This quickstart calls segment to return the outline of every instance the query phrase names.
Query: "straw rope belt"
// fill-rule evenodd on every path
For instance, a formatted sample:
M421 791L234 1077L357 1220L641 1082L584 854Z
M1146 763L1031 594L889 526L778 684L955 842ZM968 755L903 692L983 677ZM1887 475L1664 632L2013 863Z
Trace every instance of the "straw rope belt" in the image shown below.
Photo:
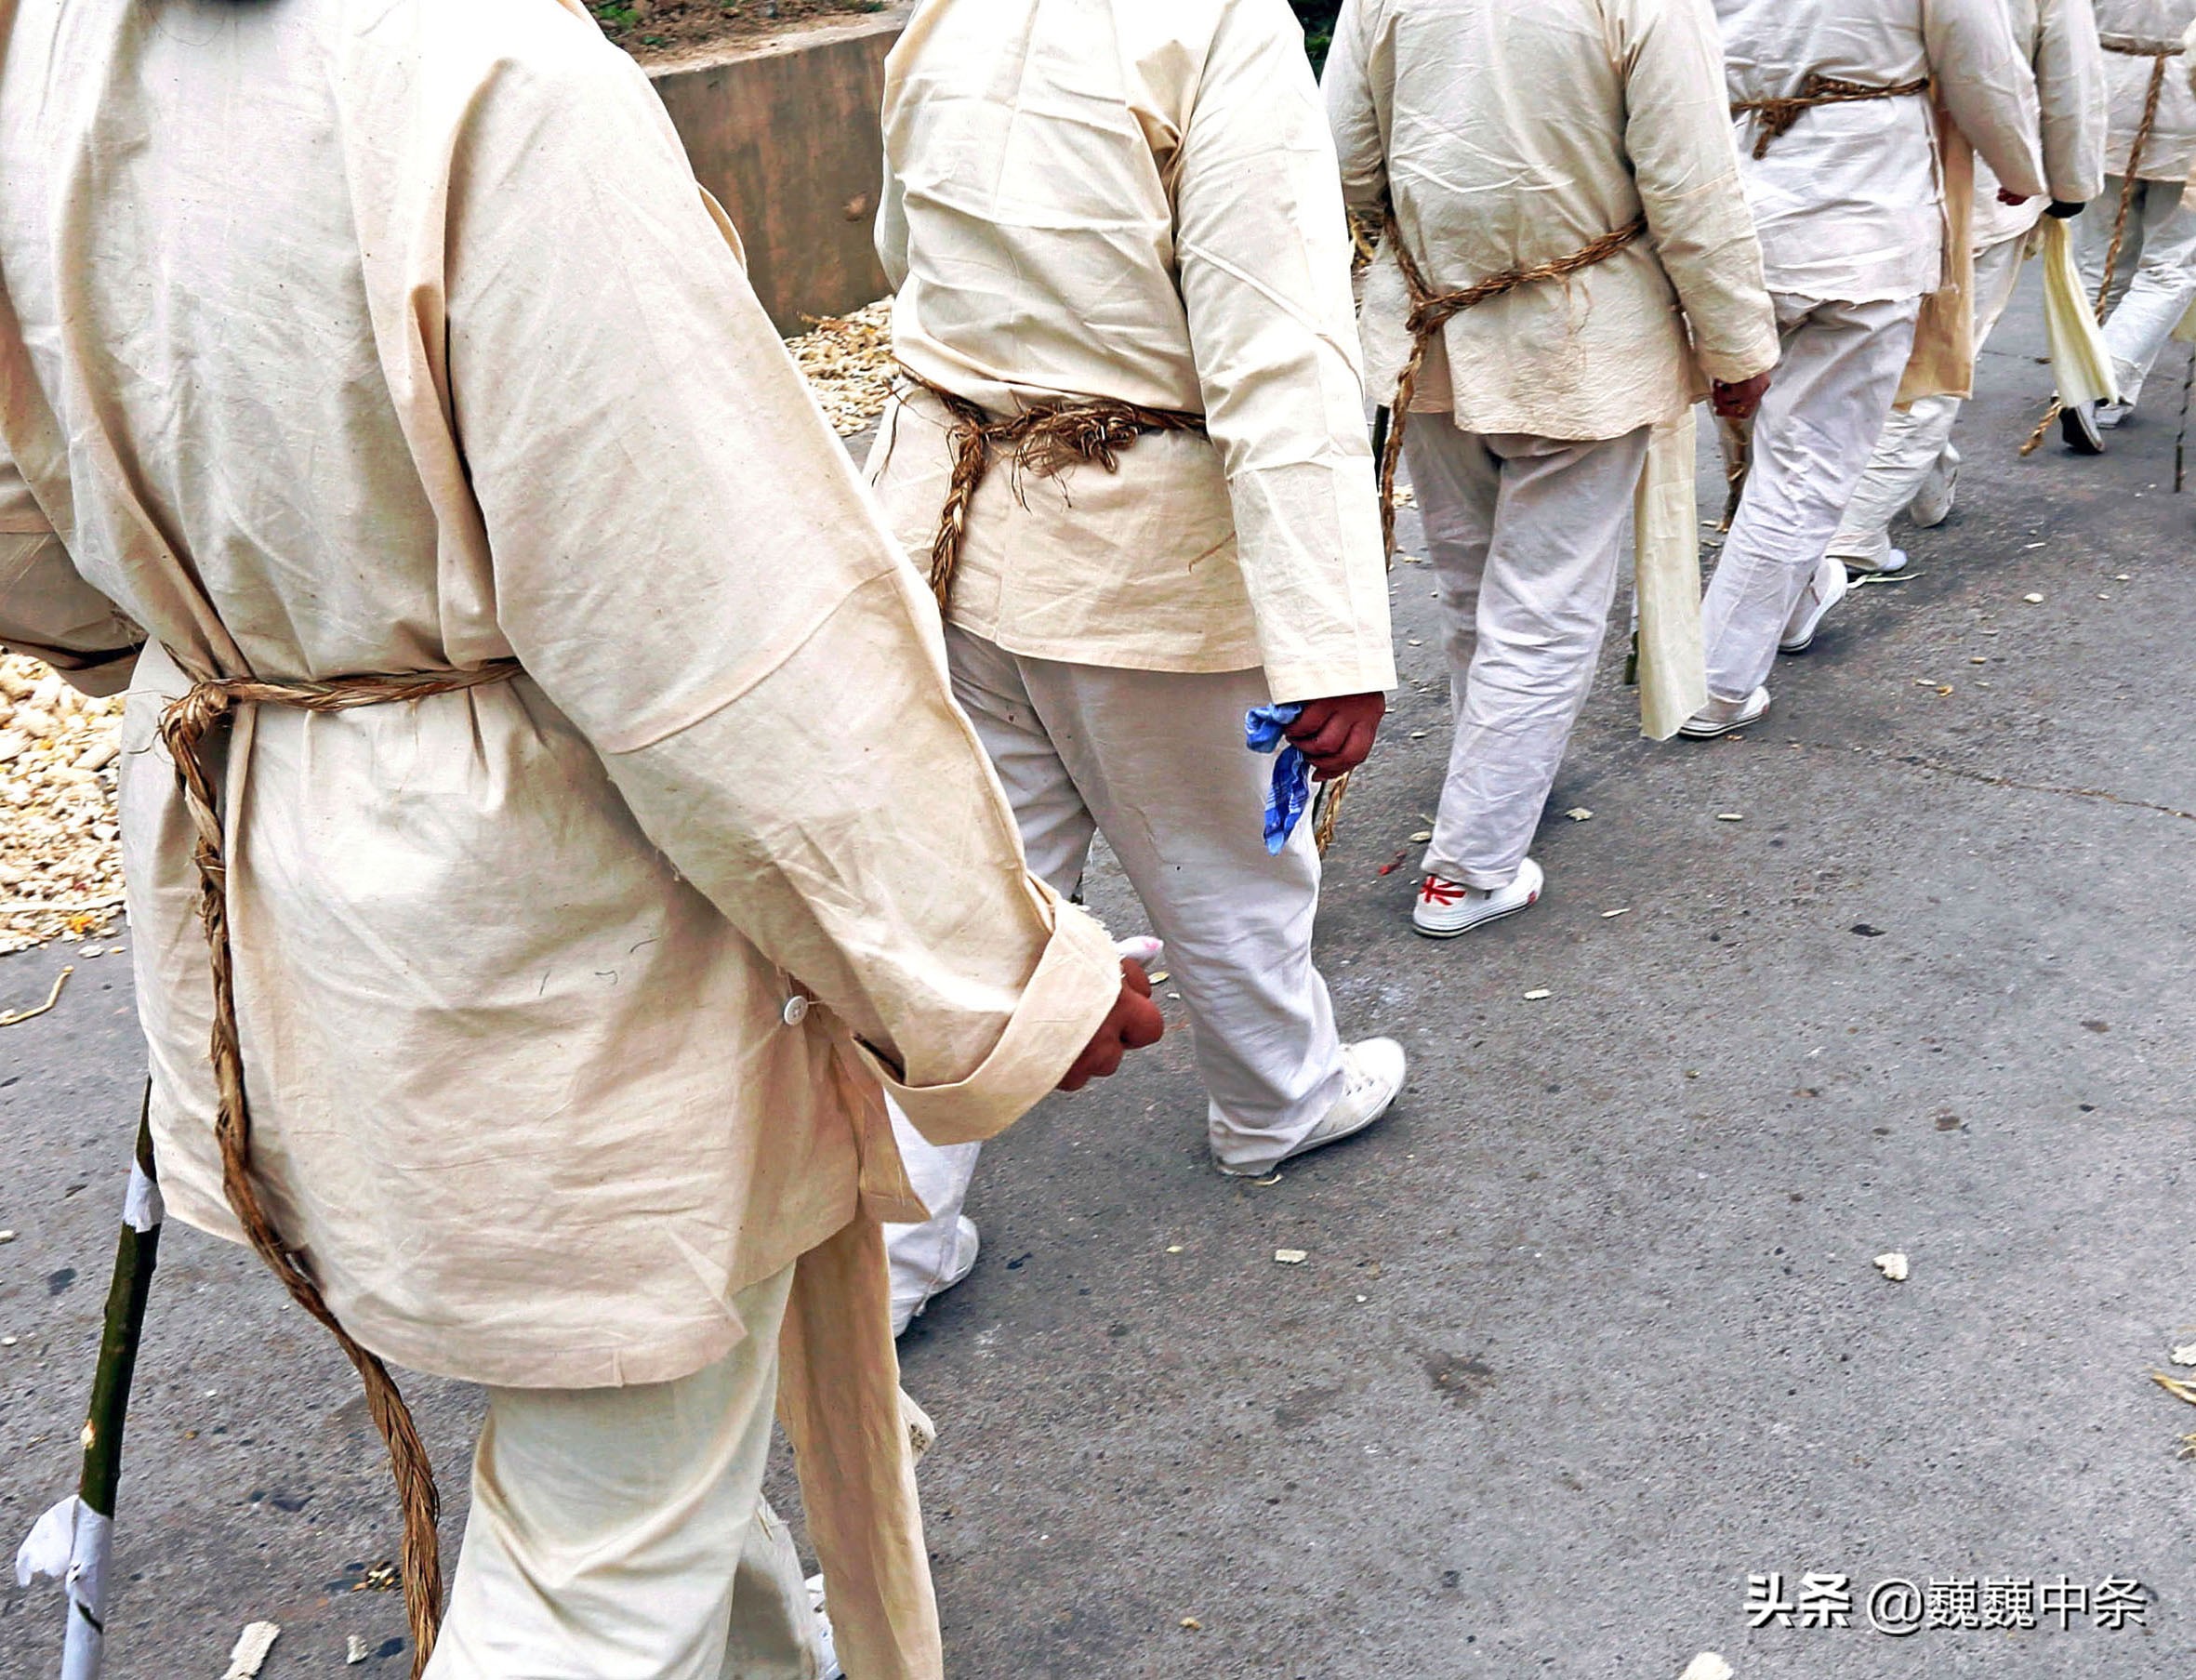
M423 673L358 675L318 681L215 679L201 681L167 707L160 724L195 832L193 858L200 879L200 917L209 948L214 997L211 1055L217 1088L217 1140L220 1150L225 1197L253 1247L303 1309L330 1330L362 1378L370 1414L387 1447L403 1512L402 1576L414 1645L414 1675L420 1673L435 1643L443 1610L438 1534L439 1499L430 1460L402 1394L380 1359L352 1338L337 1320L300 1257L284 1242L259 1198L251 1162L251 1127L235 1005L232 951L227 912L228 849L205 751L215 729L246 705L273 705L320 713L417 700L506 681L520 672L516 660L498 660L474 669Z
M1038 404L1002 420L994 418L977 404L900 364L900 375L939 400L954 420L947 436L953 454L950 487L932 549L929 581L942 611L947 606L954 575L965 546L969 514L976 492L989 473L994 449L1007 456L1016 470L1050 478L1080 460L1095 463L1110 473L1118 471L1118 455L1144 434L1158 432L1205 433L1207 421L1199 413L1149 408L1112 399L1091 398Z
M1891 86L1867 84L1810 73L1798 95L1736 101L1729 107L1733 117L1751 115L1758 119L1759 130L1751 154L1756 159L1764 158L1772 142L1788 132L1806 111L1828 105L1869 101L1922 95L1928 91L1930 84L1926 77Z
M1435 292L1409 250L1391 208L1383 221L1382 243L1395 253L1411 304L1405 324L1412 338L1411 349L1399 376L1392 402L1388 433L1382 453L1379 479L1383 554L1394 552L1395 478L1416 383L1430 340L1453 318L1475 306L1530 284L1568 276L1607 259L1643 235L1647 229L1645 217L1602 236L1570 255L1535 265L1515 267L1451 292Z

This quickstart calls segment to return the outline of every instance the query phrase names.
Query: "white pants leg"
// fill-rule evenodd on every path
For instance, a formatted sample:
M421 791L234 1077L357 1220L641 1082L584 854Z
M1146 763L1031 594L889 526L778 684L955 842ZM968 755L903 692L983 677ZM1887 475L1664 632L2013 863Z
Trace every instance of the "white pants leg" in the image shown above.
M2123 403L2136 403L2145 379L2196 295L2196 209L2181 182L2148 180L2139 183L2139 198L2130 216L2130 231L2117 271L2124 284L2102 329ZM2093 298L2117 205L2117 185L2109 181L2107 191L2080 219L2097 222L2084 240L2084 256L2095 259L2089 281Z
M1103 831L1167 948L1167 961L1191 1018L1197 1064L1209 1098L1209 1140L1216 1157L1234 1169L1277 1162L1323 1118L1342 1090L1341 1049L1327 988L1310 956L1320 871L1307 820L1277 857L1265 853L1260 815L1274 761L1244 747L1244 712L1269 698L1261 672L1181 673L1139 671L1024 657L950 627L946 639L956 694L990 755L1020 825L1032 868L1057 887L1078 879L1092 830Z
M578 1390L491 1388L472 1479L472 1503L442 1636L427 1671L429 1680L814 1680L813 1620L797 1558L784 1528L760 1500L775 1401L778 1337L792 1278L789 1268L741 1292L733 1303L748 1333L730 1354L697 1373L666 1383Z
M1939 396L1921 399L1905 411L1894 409L1885 420L1866 472L1853 495L1828 552L1872 570L1884 567L1893 547L1888 531L1893 520L1913 501L1932 471L1957 465L1958 455L1950 439L1962 405L1958 398ZM1975 342L1978 353L2009 303L2017 285L2027 237L2025 233L1978 250L1974 262Z
M1425 870L1484 891L1510 885L1525 857L1592 681L1615 593L1623 532L1647 453L1647 429L1608 441L1559 441L1513 434L1479 435L1463 432L1445 414L1413 414L1404 444L1442 602L1455 725L1447 777Z
M1076 892L1096 827L1063 762L1041 730L1028 726L1026 696L989 695L979 708L963 699L1012 803L1029 869L1065 896ZM894 1136L913 1186L933 1215L922 1224L884 1225L895 1335L904 1330L916 1313L950 1274L958 1240L958 1225L980 1156L981 1144L932 1145L893 1105L890 1106Z
M888 1224L882 1227L889 1264L893 1333L897 1336L952 1276L959 1250L959 1224L981 1152L980 1143L937 1145L925 1140L889 1096L886 1101L894 1138L914 1190L930 1210L931 1218L915 1224Z
M1775 658L1779 637L1808 580L1819 567L1885 422L1912 348L1919 298L1870 302L1819 301L1779 294L1775 300L1784 352L1753 424L1753 470L1702 605L1709 693L1715 698L1736 704L1763 683Z

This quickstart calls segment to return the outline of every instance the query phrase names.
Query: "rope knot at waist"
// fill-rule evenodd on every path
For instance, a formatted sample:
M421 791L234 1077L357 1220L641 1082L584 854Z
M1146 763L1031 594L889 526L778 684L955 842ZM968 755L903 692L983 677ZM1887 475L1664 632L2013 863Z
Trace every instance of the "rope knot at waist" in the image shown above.
M213 995L210 1056L216 1085L216 1127L225 1198L252 1247L302 1308L331 1332L360 1375L371 1415L388 1450L403 1515L403 1580L414 1644L414 1675L422 1672L440 1626L442 1596L437 1530L439 1498L429 1458L401 1392L379 1358L351 1336L337 1317L297 1249L284 1239L261 1200L251 1165L252 1133L235 1002L233 953L227 915L228 860L224 827L205 748L215 727L245 705L275 705L310 711L333 712L429 697L507 681L520 673L519 661L504 658L472 669L416 673L377 673L317 680L203 678L165 708L159 727L196 833L192 857L200 878L199 917L208 945Z
M1120 455L1141 436L1156 432L1206 433L1206 419L1202 414L1146 407L1109 398L1080 398L1035 405L1004 418L996 418L977 404L900 364L901 377L937 399L953 420L947 435L953 456L949 490L932 547L929 582L942 611L948 605L952 581L965 545L969 514L976 491L988 474L995 451L1004 455L1016 470L1052 478L1078 462L1093 463L1110 473L1118 471Z
M1383 553L1393 555L1395 525L1395 481L1416 384L1431 339L1452 319L1471 309L1518 289L1550 280L1562 279L1606 261L1646 234L1648 225L1644 215L1568 255L1537 264L1513 267L1457 290L1436 292L1409 251L1391 205L1383 217L1382 248L1394 252L1410 303L1405 323L1412 344L1390 403L1389 429L1379 464L1379 489Z
M1789 132L1806 111L1827 105L1870 101L1923 95L1928 92L1931 83L1925 77L1895 85L1866 84L1810 72L1797 95L1736 101L1729 108L1734 118L1751 115L1758 120L1759 131L1751 153L1754 159L1763 159L1773 141Z

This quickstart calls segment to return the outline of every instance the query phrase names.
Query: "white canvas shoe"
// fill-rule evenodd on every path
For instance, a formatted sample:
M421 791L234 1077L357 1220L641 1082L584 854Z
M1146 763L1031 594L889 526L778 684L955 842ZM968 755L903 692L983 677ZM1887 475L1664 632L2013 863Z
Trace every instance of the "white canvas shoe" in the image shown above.
M2100 402L2095 405L2094 417L2097 427L2102 430L2114 430L2119 428L2126 417L2135 411L2135 403L2131 402Z
M1948 444L1929 471L1907 509L1910 520L1918 528L1934 528L1945 522L1953 507L1962 458L1957 449Z
M1729 734L1759 721L1770 708L1771 697L1766 687L1758 687L1742 701L1732 702L1711 698L1705 706L1678 728L1678 735L1692 739L1712 739Z
M1484 924L1520 912L1536 903L1545 884L1542 867L1527 857L1511 884L1493 890L1473 888L1433 874L1424 877L1412 913L1412 924L1416 932L1432 938L1453 938Z
M893 1312L893 1333L896 1339L941 1294L965 1280L972 1271L980 1253L980 1234L973 1221L963 1214L956 1223L954 1250L949 1263L923 1296L902 1313L899 1303L895 1303Z
M1824 616L1845 596L1851 584L1845 563L1833 556L1825 556L1808 581L1779 640L1779 652L1789 655L1803 653L1811 645Z
M1227 1176L1265 1178L1285 1162L1367 1130L1385 1115L1402 1087L1407 1072L1407 1057L1401 1045L1389 1038L1372 1038L1343 1047L1343 1090L1320 1121L1280 1159L1251 1168L1238 1168L1216 1160L1219 1171Z

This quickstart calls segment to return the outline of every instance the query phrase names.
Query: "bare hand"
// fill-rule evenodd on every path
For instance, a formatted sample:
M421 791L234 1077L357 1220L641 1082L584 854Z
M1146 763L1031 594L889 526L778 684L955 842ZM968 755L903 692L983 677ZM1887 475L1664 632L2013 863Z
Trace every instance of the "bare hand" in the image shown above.
M1150 1000L1151 984L1142 966L1131 959L1121 960L1122 985L1113 1009L1057 1086L1063 1091L1078 1091L1092 1079L1109 1077L1118 1069L1127 1052L1145 1048L1159 1041L1164 1030L1163 1017Z
M1284 731L1288 740L1309 761L1316 780L1330 781L1360 765L1372 748L1386 705L1383 694L1374 693L1303 701L1299 718Z
M2014 192L2001 186L1996 194L1998 201L2004 205L2017 207L2027 203L2030 195Z
M1713 382L1712 391L1712 407L1717 417L1733 420L1747 420L1753 417L1770 385L1771 375L1766 372L1738 383Z

